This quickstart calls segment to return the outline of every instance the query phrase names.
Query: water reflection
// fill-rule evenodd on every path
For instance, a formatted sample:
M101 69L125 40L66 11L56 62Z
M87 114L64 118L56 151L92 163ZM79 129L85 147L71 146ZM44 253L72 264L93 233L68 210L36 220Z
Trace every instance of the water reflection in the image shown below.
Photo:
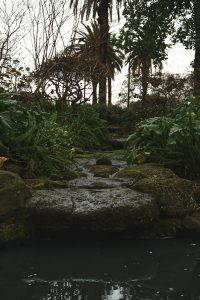
M200 240L191 240L137 240L97 241L82 241L63 243L64 242L46 241L27 244L22 247L5 249L0 249L0 299L5 300L124 300L200 300Z
M43 280L32 280L31 284L28 279L24 282L29 285L29 292L31 289L31 294L36 296L34 299L51 300L112 300L127 300L132 299L131 288L125 284L112 283L100 282L93 280L83 281L85 280L77 281L70 280L58 281L46 282ZM36 294L41 288L41 293Z

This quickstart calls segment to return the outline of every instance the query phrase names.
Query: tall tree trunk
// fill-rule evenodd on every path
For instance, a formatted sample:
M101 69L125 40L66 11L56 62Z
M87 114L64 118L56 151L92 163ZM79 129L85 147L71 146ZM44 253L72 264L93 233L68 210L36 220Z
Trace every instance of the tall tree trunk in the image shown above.
M128 110L130 106L130 91L131 77L131 65L129 62L128 73L128 90L127 105Z
M112 78L110 77L108 77L108 105L109 107L112 106Z
M195 51L194 68L194 95L196 96L200 96L200 1L198 0L194 0L194 16L195 34L196 34L195 41Z
M98 22L100 26L100 47L99 51L100 57L100 61L102 64L103 68L106 72L107 53L109 36L109 17L108 15L110 0L101 0L99 4L98 10ZM105 105L106 105L107 99L106 100L107 84L106 76L105 74L101 74L99 80L99 103Z
M96 80L92 80L92 84L93 94L92 98L93 96L92 100L92 104L95 105L97 104L97 88L98 82Z
M149 73L149 67L150 67L148 59L144 58L145 59L142 59L141 71L142 79L142 106L145 107L146 103L146 99L148 87Z

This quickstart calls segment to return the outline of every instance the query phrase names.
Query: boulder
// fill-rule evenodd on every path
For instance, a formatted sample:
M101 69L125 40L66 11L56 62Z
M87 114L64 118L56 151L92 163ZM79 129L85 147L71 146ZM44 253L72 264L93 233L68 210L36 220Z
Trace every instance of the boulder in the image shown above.
M33 235L33 229L29 215L26 211L23 211L5 220L0 222L0 245L2 244L21 241L26 239Z
M27 199L29 199L31 196L30 190L28 188L25 184L23 180L16 174L11 172L0 170L0 220L11 216L14 215L16 211L20 210L25 208Z
M36 227L39 231L48 232L79 231L112 232L139 229L143 229L149 226L152 221L158 217L159 211L156 201L152 196L136 191L132 190L125 185L125 181L99 178L81 178L71 182L68 189L57 190L45 190L37 191L36 195L28 201L28 206L32 211L32 216Z
M192 215L188 216L186 216L182 221L182 225L187 231L200 234L200 212L198 212Z
M193 195L192 182L188 180L182 179L178 177L171 178L157 177L151 177L145 178L140 180L133 184L133 188L137 190L142 192L147 193L154 195L157 199L157 203L160 209L161 215L169 217L180 217L191 214L193 212L197 209L197 205Z
M96 160L96 165L102 165L111 166L112 164L112 163L111 159L105 156L103 156L99 158Z
M144 164L142 165L134 165L123 169L118 172L114 177L121 178L126 178L131 179L132 184L132 188L145 193L151 194L155 196L162 216L171 217L180 217L191 214L196 210L197 206L196 202L194 198L192 182L188 180L180 178L176 175L169 169L156 164Z
M170 169L162 167L162 166L155 164L144 164L140 165L135 165L127 167L119 171L115 176L115 177L122 178L126 178L133 179L133 181L137 181L141 179L152 177L156 179L157 178L162 178L160 177L169 178L173 178L177 177Z

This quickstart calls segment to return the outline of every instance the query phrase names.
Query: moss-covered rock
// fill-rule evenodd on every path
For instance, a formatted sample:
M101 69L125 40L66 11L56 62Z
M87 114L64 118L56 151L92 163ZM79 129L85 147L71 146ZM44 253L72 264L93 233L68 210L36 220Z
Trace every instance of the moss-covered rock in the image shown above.
M111 166L112 164L112 162L110 158L106 156L103 156L99 157L96 161L96 165L100 165Z
M25 179L26 184L30 187L34 189L43 189L60 188L67 188L68 186L68 182L60 180L52 180L48 178L43 178L45 179Z
M78 178L80 175L78 170L75 170L71 168L65 168L65 172L64 172L61 174L63 179L68 180L68 181L71 180Z
M26 204L26 200L30 198L31 196L30 190L28 188L24 182L17 174L6 171L0 170L0 219L4 218L7 216L12 216L15 212L16 211L24 208Z
M143 192L156 196L157 202L160 209L161 215L169 217L173 217L182 216L188 215L195 211L197 207L196 202L194 198L192 182L191 181L180 178L174 174L172 170L168 169L156 164L144 164L142 165L134 165L123 169L118 172L115 176L119 178L126 178L131 179L132 184L132 188L137 190Z
M9 159L5 161L2 167L2 170L7 171L14 173L16 173L21 176L22 176L24 171L24 167L22 163L20 163L17 161L11 160L13 159Z
M30 222L29 215L25 212L21 212L21 213L8 219L4 221L0 222L0 244L1 244L24 240L28 238L29 238L32 233L32 227Z
M153 179L162 178L175 178L177 177L170 169L162 167L162 166L154 164L145 164L141 165L135 165L127 167L119 171L115 176L119 178L129 178L134 180L135 182L142 179L147 178L155 178Z
M169 236L174 236L178 233L177 232L182 230L181 218L159 218L155 224L154 225L152 229L153 233L160 236L160 235Z
M197 207L196 202L194 199L193 195L192 182L188 180L182 179L178 177L168 178L160 177L148 177L137 181L133 186L133 188L142 192L148 193L156 196L158 205L160 209L162 215L170 217L174 217L188 215L195 211Z
M93 165L88 168L91 173L94 174L94 177L100 177L107 178L111 175L117 172L118 170L118 168L110 165Z
M186 216L182 221L182 225L184 229L190 232L195 233L196 233L200 234L200 212L198 212L192 215L188 216Z

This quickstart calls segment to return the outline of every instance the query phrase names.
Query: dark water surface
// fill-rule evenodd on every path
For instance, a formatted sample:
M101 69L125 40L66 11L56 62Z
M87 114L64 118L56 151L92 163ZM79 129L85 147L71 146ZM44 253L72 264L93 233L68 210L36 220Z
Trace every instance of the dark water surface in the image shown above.
M78 241L70 240L66 242L46 240L34 242L29 242L23 245L16 247L0 249L0 300L27 300L32 299L39 300L109 300L152 299L200 299L200 239L130 239L132 238L97 240L99 239L82 239Z

